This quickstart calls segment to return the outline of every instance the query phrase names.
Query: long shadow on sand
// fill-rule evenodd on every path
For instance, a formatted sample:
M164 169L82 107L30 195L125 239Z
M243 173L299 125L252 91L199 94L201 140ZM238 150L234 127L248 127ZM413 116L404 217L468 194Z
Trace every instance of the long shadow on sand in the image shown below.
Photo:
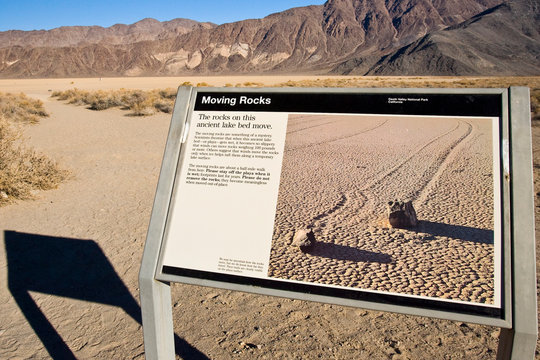
M120 307L138 323L142 324L140 307L112 266L98 244L91 240L85 240L55 237L9 231L5 231L4 235L8 266L8 288L24 315L52 358L57 359L75 359L75 356L30 295L30 291ZM175 334L175 353L186 359L208 359L205 355Z
M392 258L390 255L382 253L368 251L348 246L330 243L321 242L317 242L313 248L309 253L314 256L318 256L338 260L343 260L355 262L367 262L388 263L392 263Z
M442 236L476 243L489 244L494 244L494 232L491 230L459 225L455 225L421 220L416 231L426 233L435 236Z

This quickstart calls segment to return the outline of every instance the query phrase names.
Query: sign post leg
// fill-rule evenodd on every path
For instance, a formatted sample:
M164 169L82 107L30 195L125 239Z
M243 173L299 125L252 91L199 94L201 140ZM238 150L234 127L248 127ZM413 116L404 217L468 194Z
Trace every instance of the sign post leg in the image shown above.
M157 189L139 274L139 282L145 353L146 359L155 360L175 360L174 334L171 301L171 292L169 283L155 280L155 276L161 243L165 229L165 224L175 176L176 168L168 166L169 163L177 163L181 145L181 139L191 94L191 88L181 87L178 92L165 149L164 158Z
M511 180L513 208L512 219L512 268L513 304L512 329L501 329L497 358L498 360L534 359L538 333L537 313L536 270L534 215L534 198L533 177L531 169L532 163L531 132L529 98L529 89L522 87L510 87L510 126L513 139L511 149L512 175Z
M140 284L141 304L144 340L145 356L147 360L157 359L169 359L173 360L175 358L174 339L174 333L172 315L171 296L170 285L153 279L141 279Z

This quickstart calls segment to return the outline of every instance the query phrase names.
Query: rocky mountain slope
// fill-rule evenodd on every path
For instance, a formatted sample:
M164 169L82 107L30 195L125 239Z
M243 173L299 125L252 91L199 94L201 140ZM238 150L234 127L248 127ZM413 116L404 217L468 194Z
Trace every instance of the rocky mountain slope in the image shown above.
M497 41L498 25L490 25L498 17L488 14L496 14L506 7L515 16L523 8L506 4L501 7L501 0L328 0L324 5L295 8L259 19L248 20L216 26L176 19L164 24L150 18L129 26L117 25L110 28L82 27L53 29L47 32L0 32L0 77L124 76L253 73L325 73L330 71L343 74L384 73L386 68L404 75L424 70L422 60L431 72L450 75L452 71L485 72L487 67L437 65L433 60L434 52L416 53L422 47L410 48L415 41L434 41L444 34L452 34L450 41L466 41L472 50L481 44L487 52ZM517 35L508 40L521 49L535 44L534 39L524 44ZM415 66L403 61L400 68L395 61L405 52L414 60ZM479 31L477 36L466 40L464 34ZM515 25L513 31L520 34L527 31Z
M413 73L419 75L443 75L452 74L473 75L477 74L490 75L540 75L540 4L534 0L521 0L502 4L476 16L462 24L429 34L422 38L384 57L372 68L367 73L371 75L397 75L405 73Z
M199 27L206 28L212 28L217 25L210 23L200 23L194 20L178 18L169 21L161 22L151 18L147 18L130 25L117 24L107 28L99 26L66 26L48 30L23 31L15 30L0 32L0 47L21 46L26 48L41 47L74 47L100 43L105 45L107 44L111 45L135 43L140 41L161 39L173 37L189 32Z

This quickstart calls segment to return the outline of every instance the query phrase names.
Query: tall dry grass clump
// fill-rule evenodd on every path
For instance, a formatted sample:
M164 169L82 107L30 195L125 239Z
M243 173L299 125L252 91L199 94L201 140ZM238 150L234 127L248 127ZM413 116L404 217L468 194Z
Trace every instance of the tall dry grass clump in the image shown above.
M56 98L62 101L66 101L71 104L80 105L87 105L90 110L103 110L118 107L124 110L130 110L129 115L136 116L142 116L151 115L158 112L171 113L174 105L174 101L176 97L176 90L172 89L159 89L146 91L140 90L130 90L124 89L103 91L105 90L91 91L76 89L77 88L64 91L54 91L51 96Z
M16 200L33 198L35 191L55 188L68 177L69 173L59 167L56 163L45 156L22 144L22 124L27 123L37 124L39 119L48 115L44 109L43 104L39 101L27 98L24 94L16 95L0 93L0 149L0 206L7 204Z
M0 115L15 122L37 123L41 118L49 116L45 109L41 100L28 98L24 93L16 94L4 93L0 92Z

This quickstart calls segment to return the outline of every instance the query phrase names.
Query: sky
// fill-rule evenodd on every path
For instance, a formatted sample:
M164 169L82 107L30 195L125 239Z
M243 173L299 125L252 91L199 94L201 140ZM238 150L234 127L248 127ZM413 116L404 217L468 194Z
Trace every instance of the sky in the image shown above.
M186 18L203 22L207 21L219 24L254 18L261 18L269 14L300 6L324 4L324 0L179 0L175 1L155 0L123 0L119 1L109 0L13 0L0 0L0 31L13 30L47 30L58 27L80 25L85 26L96 25L108 27L118 23L125 24L131 24L148 17L163 21L179 18Z

